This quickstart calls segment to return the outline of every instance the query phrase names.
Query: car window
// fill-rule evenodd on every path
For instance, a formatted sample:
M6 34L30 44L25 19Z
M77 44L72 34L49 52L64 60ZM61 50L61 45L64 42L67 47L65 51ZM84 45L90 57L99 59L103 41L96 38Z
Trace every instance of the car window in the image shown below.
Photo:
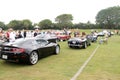
M37 43L43 46L47 44L48 42L45 40L39 39L35 41L37 42Z

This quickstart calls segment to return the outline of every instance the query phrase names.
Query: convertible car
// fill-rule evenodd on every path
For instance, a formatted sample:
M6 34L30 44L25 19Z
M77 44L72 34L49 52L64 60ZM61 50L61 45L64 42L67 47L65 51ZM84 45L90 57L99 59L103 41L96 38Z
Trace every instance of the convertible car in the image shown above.
M23 61L28 63L32 65L36 64L40 58L45 57L51 54L59 54L60 48L59 44L47 41L48 40L37 38L21 38L23 39L19 39L14 42L10 43L4 44L0 47L0 51L1 59L8 61L16 62Z
M61 35L57 35L58 41L65 41L71 38L71 36L70 35L60 34Z
M91 45L91 38L88 34L87 36L83 38L84 37L78 37L70 38L68 41L68 46L71 48L82 48L86 49L87 47L87 46Z
M65 32L59 31L55 33L58 41L65 41L70 39L71 37L69 34L71 33L67 34L63 33Z

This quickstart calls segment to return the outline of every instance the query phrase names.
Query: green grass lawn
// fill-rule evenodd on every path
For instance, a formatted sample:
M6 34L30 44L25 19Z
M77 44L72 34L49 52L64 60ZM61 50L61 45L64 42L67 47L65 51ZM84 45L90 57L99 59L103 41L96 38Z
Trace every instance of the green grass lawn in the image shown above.
M120 62L119 64L120 58L120 36L112 36L111 39L110 37L107 45L105 44L100 45L100 46L92 60L91 60L83 72L78 78L78 80L120 80Z
M77 77L77 80L120 80L120 42L120 36L113 36L108 40L108 44L101 44L100 46L97 41L97 43L92 43L92 45L88 47L86 48L88 49L70 49L67 44L67 42L59 42L60 46L61 46L61 50L59 55L52 55L42 59L35 65L32 66L30 65L15 63L6 62L2 60L0 60L0 80L70 80L79 69L93 52L96 48L99 45L99 48L94 56L88 64L83 71L80 76Z

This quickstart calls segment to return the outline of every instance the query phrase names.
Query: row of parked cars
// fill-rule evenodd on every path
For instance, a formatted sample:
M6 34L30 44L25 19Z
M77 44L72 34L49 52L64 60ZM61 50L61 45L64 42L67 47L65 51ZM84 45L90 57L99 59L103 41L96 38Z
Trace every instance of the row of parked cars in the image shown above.
M58 43L59 39L63 39L51 34L47 34L43 35L39 34L38 36L31 38L21 38L14 41L15 42L3 43L0 47L0 58L7 61L18 62L26 62L33 65L37 63L40 58L45 57L52 54L59 54L60 52L60 45ZM66 42L68 42L68 46L71 48L85 48L86 50L87 46L91 45L91 42L95 42L96 41L98 36L97 35L95 36L94 34L94 36L90 34L88 35L87 35L83 37L71 37L70 35L65 35L64 34L64 39L69 41ZM69 38L65 37L66 36L70 36Z

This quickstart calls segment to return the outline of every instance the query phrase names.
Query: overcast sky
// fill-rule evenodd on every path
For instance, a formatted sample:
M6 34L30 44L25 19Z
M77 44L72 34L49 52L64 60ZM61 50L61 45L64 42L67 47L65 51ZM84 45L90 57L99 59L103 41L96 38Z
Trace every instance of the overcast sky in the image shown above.
M33 22L37 23L41 21L41 20L48 19L52 20L53 23L55 19L58 15L65 14L72 14L74 21L73 19L73 23L77 23L81 22L86 23L88 21L92 22L93 23L95 22L95 18L98 12L103 9L110 7L116 6L120 6L120 0L0 0L0 21L5 22L3 23L8 23L10 21L16 19L14 20L19 20L28 19L32 21Z

